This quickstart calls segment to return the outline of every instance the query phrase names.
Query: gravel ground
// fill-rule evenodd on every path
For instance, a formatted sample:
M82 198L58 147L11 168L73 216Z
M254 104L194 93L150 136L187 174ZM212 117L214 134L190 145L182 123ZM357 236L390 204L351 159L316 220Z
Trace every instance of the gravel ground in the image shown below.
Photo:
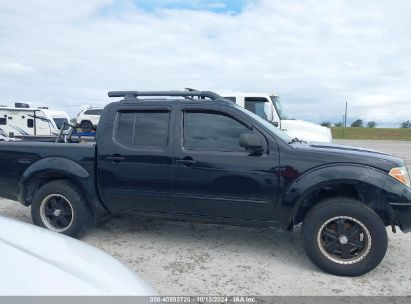
M176 295L234 295L238 294L263 295L411 295L411 234L406 235L401 232L393 233L389 231L389 247L386 257L378 268L370 273L358 278L345 278L329 275L320 271L309 261L304 252L299 229L291 233L273 229L262 229L203 224L182 223L135 217L113 217L99 224L85 235L81 240L99 248L119 259L146 278L161 294ZM337 141L346 144L352 144L390 152L408 160L410 166L411 142L345 141ZM31 223L29 209L9 200L0 200L0 214Z

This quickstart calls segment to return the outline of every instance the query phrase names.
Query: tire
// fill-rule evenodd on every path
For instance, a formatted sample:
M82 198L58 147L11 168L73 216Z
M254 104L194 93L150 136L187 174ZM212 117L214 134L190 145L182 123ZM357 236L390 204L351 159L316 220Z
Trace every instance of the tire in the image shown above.
M369 272L379 265L386 253L388 240L385 225L377 214L370 208L358 201L348 198L340 197L325 200L312 208L304 219L302 226L302 232L304 247L306 253L312 262L318 267L328 273L340 276L359 276Z
M73 184L64 180L50 182L44 185L35 193L31 207L31 215L34 224L41 227L70 236L75 237L83 233L87 228L93 224L93 217L88 205L81 194Z
M80 125L81 130L86 133L91 132L93 130L93 126L91 122L89 121L82 121Z

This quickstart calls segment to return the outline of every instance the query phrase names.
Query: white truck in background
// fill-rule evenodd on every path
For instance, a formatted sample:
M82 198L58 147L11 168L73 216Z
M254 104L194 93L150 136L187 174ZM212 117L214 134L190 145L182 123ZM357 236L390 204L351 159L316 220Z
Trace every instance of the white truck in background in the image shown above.
M15 107L4 106L0 106L0 133L4 137L6 136L10 138L16 137L33 136L51 136L58 135L60 129L64 122L69 123L70 119L67 113L63 111L59 111L51 110L45 107L31 108L28 104L22 103L15 103Z
M306 121L290 118L284 109L278 95L271 93L224 93L220 95L227 99L232 101L241 106L265 119L274 125L287 133L290 137L299 139L310 142L332 142L332 136L331 129Z

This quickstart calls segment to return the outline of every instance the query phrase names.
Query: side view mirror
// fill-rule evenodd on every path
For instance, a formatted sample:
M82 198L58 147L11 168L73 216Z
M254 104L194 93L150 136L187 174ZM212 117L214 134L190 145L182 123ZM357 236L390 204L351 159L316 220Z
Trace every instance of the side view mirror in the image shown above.
M241 133L240 136L239 145L247 150L251 152L250 155L256 155L261 154L264 150L262 142L260 137L253 133Z
M280 126L279 125L279 123L277 122L270 122L276 127Z

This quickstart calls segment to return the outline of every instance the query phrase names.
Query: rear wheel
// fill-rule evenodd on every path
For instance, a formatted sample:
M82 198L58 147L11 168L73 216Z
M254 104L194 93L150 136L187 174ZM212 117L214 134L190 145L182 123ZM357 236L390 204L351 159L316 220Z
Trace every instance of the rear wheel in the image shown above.
M67 181L53 181L44 185L36 192L32 202L31 212L33 223L37 225L53 231L75 237L84 232L87 227L91 225L93 221L91 213L84 199L74 185Z
M83 121L82 123L81 121L80 127L83 132L91 132L93 130L93 126L91 122L89 121Z
M311 209L304 220L302 228L304 247L309 258L321 269L332 274L346 276L358 276L366 273L377 267L384 257L387 249L387 233L384 224L380 218L374 211L363 204L355 200L347 198L334 198L323 201Z

